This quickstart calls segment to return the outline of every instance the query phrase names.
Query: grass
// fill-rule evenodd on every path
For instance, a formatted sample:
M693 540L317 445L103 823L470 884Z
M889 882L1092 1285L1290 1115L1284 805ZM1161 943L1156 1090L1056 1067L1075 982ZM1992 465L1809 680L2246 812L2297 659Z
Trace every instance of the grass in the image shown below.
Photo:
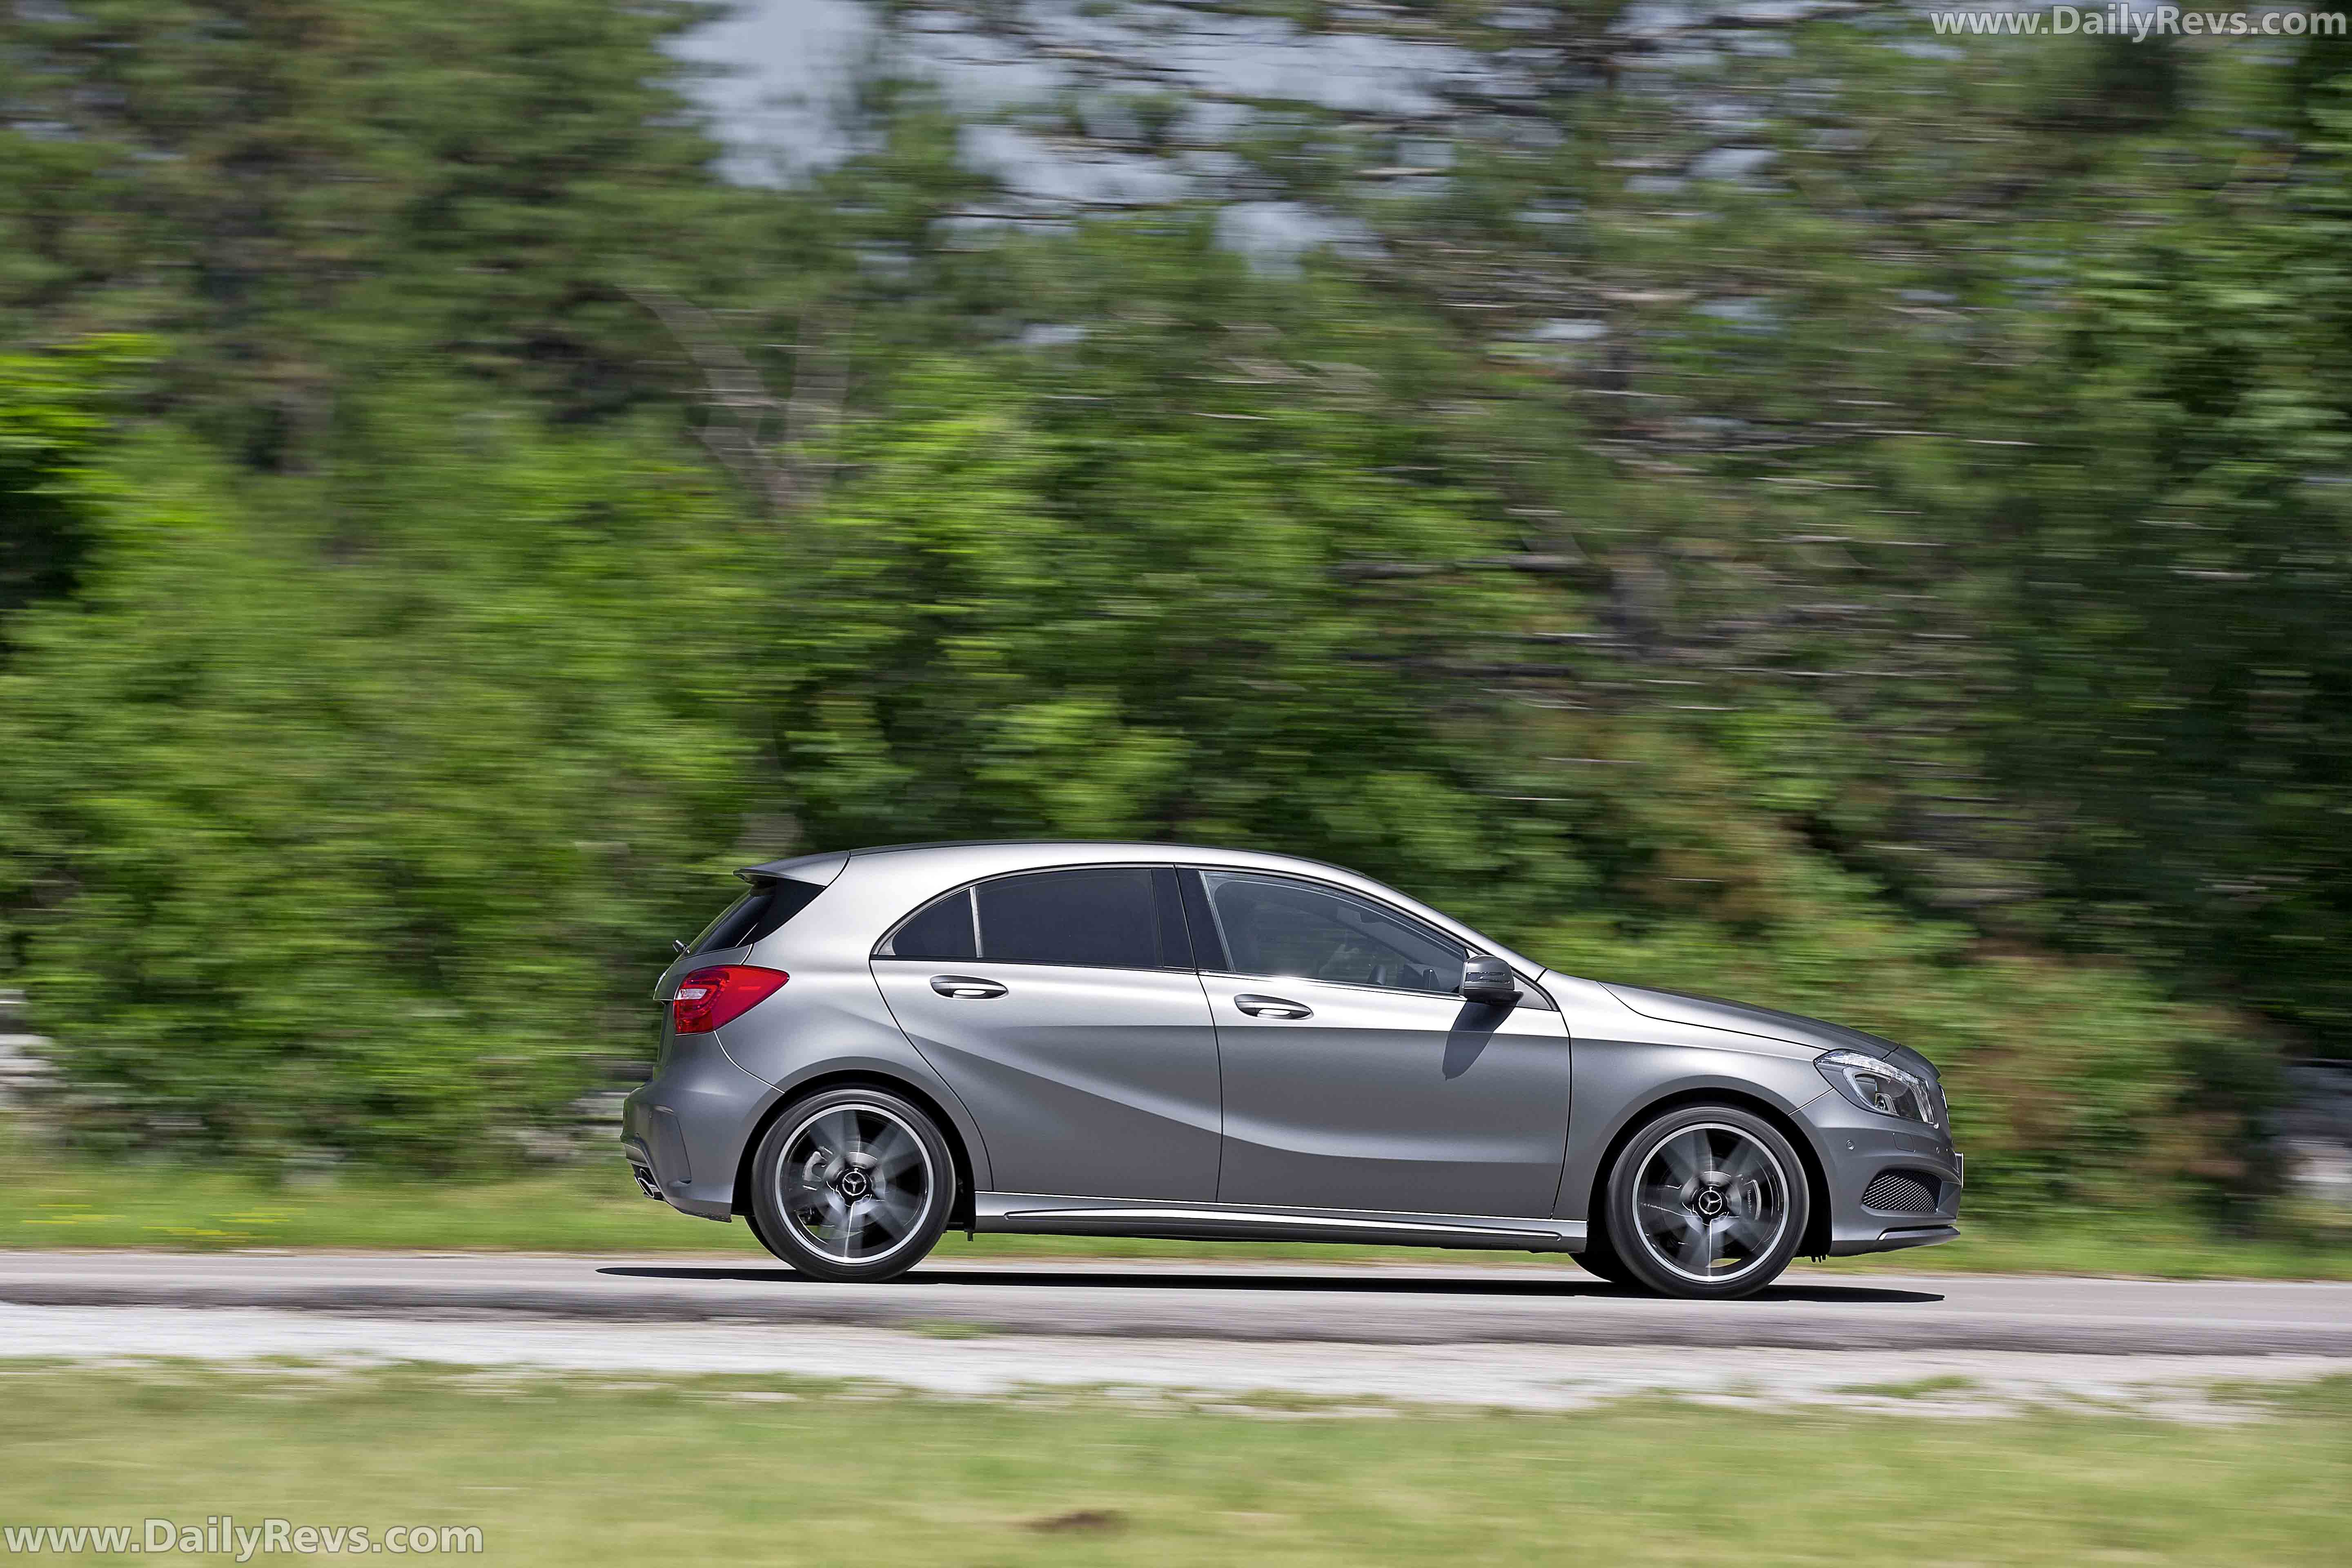
M1975 1387L1976 1379L1962 1375L1939 1375L1896 1383L1864 1384L1847 1385L1842 1392L1884 1398L1905 1399L1931 1398L1942 1394L1959 1393Z
M2352 1495L2352 1387L2305 1390L2253 1421L2215 1427L2079 1414L1958 1420L1713 1409L1651 1400L1566 1415L1474 1413L1296 1416L1122 1404L1091 1393L975 1402L751 1377L666 1380L484 1374L412 1367L337 1373L285 1366L232 1371L166 1367L129 1370L35 1369L0 1375L10 1417L0 1437L0 1521L10 1524L283 1518L298 1524L478 1526L488 1563L668 1562L1233 1564L1318 1565L1561 1562L1763 1566L1825 1560L2070 1565L2087 1562L2341 1563L2344 1499Z
M692 1219L638 1195L617 1159L520 1177L436 1183L347 1173L313 1184L288 1184L219 1167L42 1154L21 1145L1 1151L0 1247L310 1248L761 1255L746 1227ZM2072 1215L2031 1226L1967 1222L1960 1240L1942 1246L1824 1265L1843 1271L1964 1271L2352 1280L2352 1214L2314 1210L2280 1220L2275 1236L2224 1237L2180 1216L2159 1214ZM1422 1267L1471 1263L1573 1268L1559 1257L1349 1246L989 1236L968 1239L958 1234L944 1238L939 1255L946 1258L1133 1258L1386 1263Z

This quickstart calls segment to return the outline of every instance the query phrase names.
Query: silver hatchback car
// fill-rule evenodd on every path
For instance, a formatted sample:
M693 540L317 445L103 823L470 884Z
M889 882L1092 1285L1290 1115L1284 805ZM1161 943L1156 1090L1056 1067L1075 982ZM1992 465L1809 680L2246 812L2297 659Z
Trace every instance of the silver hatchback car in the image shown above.
M751 889L680 952L656 992L667 1009L657 1070L625 1104L623 1147L644 1193L705 1219L742 1215L767 1248L807 1276L839 1281L887 1279L920 1261L944 1230L1394 1244L1570 1253L1604 1279L1681 1297L1735 1297L1762 1289L1797 1255L1853 1255L1952 1239L1962 1177L1936 1070L1918 1054L1862 1032L1765 1008L1571 977L1525 958L1380 883L1337 867L1278 855L1155 844L1021 842L913 845L808 856L742 870Z

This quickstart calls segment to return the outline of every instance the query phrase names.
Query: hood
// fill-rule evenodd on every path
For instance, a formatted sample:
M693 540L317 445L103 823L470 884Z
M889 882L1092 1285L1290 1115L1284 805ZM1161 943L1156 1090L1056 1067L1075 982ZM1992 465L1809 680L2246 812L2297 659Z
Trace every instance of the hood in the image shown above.
M1759 1036L1820 1050L1851 1049L1867 1052L1937 1081L1934 1066L1916 1051L1860 1030L1778 1010L1694 994L1602 983L1605 989L1633 1012L1663 1021Z

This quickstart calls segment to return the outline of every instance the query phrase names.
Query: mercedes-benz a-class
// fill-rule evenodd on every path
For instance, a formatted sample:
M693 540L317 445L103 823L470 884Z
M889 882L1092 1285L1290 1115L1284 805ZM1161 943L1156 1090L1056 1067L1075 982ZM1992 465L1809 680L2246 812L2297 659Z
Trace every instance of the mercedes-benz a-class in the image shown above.
M1604 1279L1681 1297L1736 1297L1762 1289L1799 1254L1842 1256L1953 1238L1963 1177L1937 1071L1918 1054L1871 1035L1783 1012L1561 973L1393 889L1338 867L1278 855L1150 843L922 844L807 856L746 868L748 890L683 951L658 983L666 1015L657 1070L625 1104L624 1149L644 1191L692 1215L744 1219L768 1249L805 1274L830 1280L887 1279L921 1260L944 1230L1401 1244L1570 1253Z

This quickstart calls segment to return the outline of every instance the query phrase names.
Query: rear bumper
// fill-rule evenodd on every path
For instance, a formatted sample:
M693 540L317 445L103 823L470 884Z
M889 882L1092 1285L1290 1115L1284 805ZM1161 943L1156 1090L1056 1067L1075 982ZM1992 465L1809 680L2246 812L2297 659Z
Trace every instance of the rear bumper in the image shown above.
M774 1090L735 1066L708 1035L675 1038L653 1079L625 1098L622 1109L622 1149L641 1189L690 1215L726 1222L732 1215L735 1175L747 1131Z
M1937 1244L1956 1238L1964 1175L1963 1163L1944 1129L1931 1129L1864 1111L1832 1090L1801 1108L1822 1161L1827 1191L1822 1195L1829 1215L1828 1255L1850 1256ZM1874 1192L1873 1183L1883 1175L1889 1178Z
M642 1194L654 1201L665 1201L658 1179L654 1173L654 1163L649 1151L640 1140L625 1136L622 1141L624 1157Z

